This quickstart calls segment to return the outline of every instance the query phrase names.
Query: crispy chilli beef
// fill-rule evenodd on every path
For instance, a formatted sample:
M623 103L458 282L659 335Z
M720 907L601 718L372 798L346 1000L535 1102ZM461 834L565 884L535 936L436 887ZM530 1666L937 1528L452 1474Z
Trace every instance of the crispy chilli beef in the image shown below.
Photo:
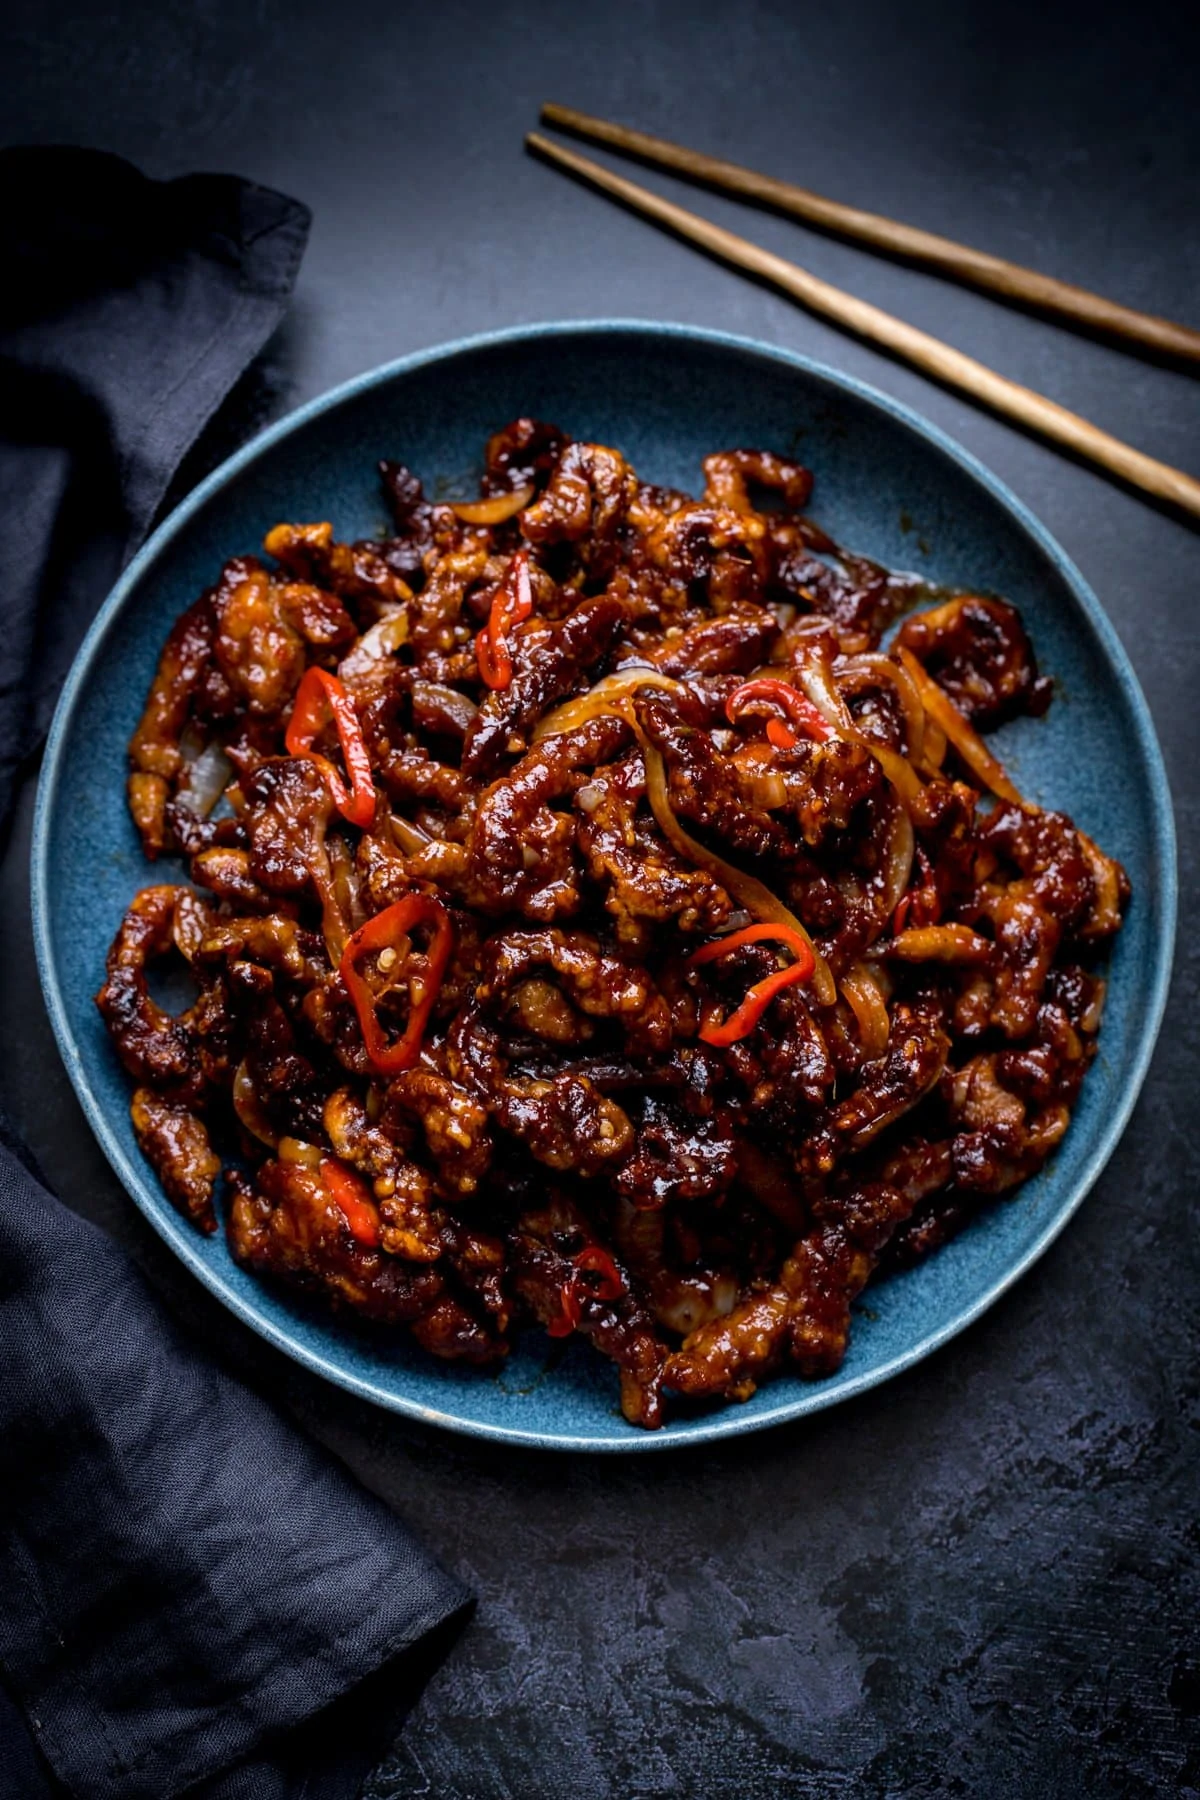
M1045 708L1051 695L1017 611L999 597L932 589L840 549L807 515L810 473L771 452L734 450L707 457L700 498L643 483L617 451L520 418L488 442L479 500L441 504L398 462L381 465L393 534L347 545L325 523L276 525L259 557L235 556L171 631L130 749L129 804L148 857L184 858L191 884L159 883L138 893L117 932L97 1002L133 1084L132 1126L170 1201L204 1233L223 1227L238 1263L469 1365L495 1365L525 1328L585 1337L616 1365L625 1418L654 1428L672 1402L744 1398L777 1370L827 1376L845 1357L853 1303L875 1272L914 1263L1039 1169L1062 1137L1096 1044L1105 989L1099 966L1130 896L1124 871L1064 815L1025 802L978 732ZM180 1012L163 1003L170 960L189 976L195 998Z

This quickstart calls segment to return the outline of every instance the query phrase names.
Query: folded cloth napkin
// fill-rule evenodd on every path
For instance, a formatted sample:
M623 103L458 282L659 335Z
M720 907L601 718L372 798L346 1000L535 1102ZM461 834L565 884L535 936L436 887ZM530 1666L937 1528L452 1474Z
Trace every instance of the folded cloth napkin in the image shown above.
M0 615L0 828L9 813L16 771L45 733L63 677L97 606L147 530L185 454L282 319L308 235L309 213L296 201L233 177L200 175L154 182L114 155L63 148L0 150L0 191L5 195L5 280L0 285L0 529L4 576Z
M119 1247L52 1196L10 1131L0 1128L0 1793L111 1800L342 1800L386 1745L380 1735L442 1653L469 1596L348 1473L187 1342ZM309 214L293 200L227 176L154 183L117 158L75 150L0 151L10 253L0 310L0 830L23 762L38 744L70 656L110 582L152 521L186 453L282 317L306 238Z

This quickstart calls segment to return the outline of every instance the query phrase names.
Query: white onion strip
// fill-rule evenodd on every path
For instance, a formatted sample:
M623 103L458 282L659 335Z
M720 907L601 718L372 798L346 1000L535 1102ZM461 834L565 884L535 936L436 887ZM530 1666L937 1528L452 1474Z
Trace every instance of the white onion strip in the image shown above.
M868 1058L873 1059L883 1054L890 1034L890 1022L885 999L878 982L866 965L861 962L855 964L841 978L841 990L855 1016L859 1029L861 1045Z
M548 736L571 730L606 711L634 723L625 710L617 704L641 687L652 687L684 697L688 691L683 683L652 668L639 665L620 669L604 677L585 693L565 702L543 717L534 729L531 741L536 744Z
M1002 798L1019 805L1024 804L1020 792L962 712L907 648L900 646L897 653L917 687L928 715L941 729L981 784Z

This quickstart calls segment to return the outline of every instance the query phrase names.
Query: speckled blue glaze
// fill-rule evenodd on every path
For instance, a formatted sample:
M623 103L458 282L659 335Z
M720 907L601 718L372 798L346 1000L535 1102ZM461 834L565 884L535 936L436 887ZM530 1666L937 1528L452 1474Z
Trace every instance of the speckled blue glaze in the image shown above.
M456 1431L549 1448L648 1451L748 1432L831 1405L912 1365L964 1329L1034 1263L1083 1199L1115 1147L1144 1077L1165 1001L1174 935L1176 876L1170 797L1152 724L1132 670L1093 593L1048 533L996 478L934 427L881 393L800 356L718 333L632 322L538 326L466 341L388 364L307 405L226 462L157 531L115 588L77 657L53 723L38 796L32 865L34 934L44 995L69 1075L98 1140L131 1196L185 1263L242 1319L302 1363L383 1406ZM1100 1049L1064 1143L1047 1169L924 1266L867 1290L842 1371L819 1384L782 1376L742 1405L704 1413L676 1407L662 1432L644 1433L619 1417L614 1371L580 1342L562 1350L533 1332L499 1375L458 1371L403 1343L388 1347L268 1289L236 1268L221 1237L203 1240L170 1208L137 1148L128 1118L128 1087L91 1000L118 916L140 885L180 875L171 864L148 868L124 805L124 752L169 625L232 553L255 550L278 519L332 518L339 538L356 538L384 528L374 466L382 455L399 457L423 475L428 493L471 494L482 442L493 429L522 412L552 418L573 434L618 445L645 479L696 491L704 453L746 442L799 456L817 472L813 514L846 545L934 580L1004 593L1022 609L1044 667L1061 685L1048 718L1005 727L995 742L1021 788L1033 799L1063 807L1127 866L1136 898L1115 954Z

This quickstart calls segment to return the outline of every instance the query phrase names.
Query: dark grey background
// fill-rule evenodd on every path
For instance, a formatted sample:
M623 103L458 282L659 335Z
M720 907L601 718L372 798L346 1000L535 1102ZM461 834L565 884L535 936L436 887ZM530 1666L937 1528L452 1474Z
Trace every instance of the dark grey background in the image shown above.
M1141 307L1200 324L1196 57L1176 9L888 4L515 6L370 0L127 0L104 11L19 0L0 47L1 133L12 141L84 141L123 153L156 175L234 169L303 198L316 215L294 309L268 360L276 412L386 358L460 334L530 319L624 314L721 326L819 356L913 404L978 454L1041 515L1101 595L1141 677L1166 750L1181 834L1185 910L1173 997L1153 1071L1128 1133L1081 1215L1023 1283L965 1336L918 1369L832 1414L723 1448L622 1463L515 1453L430 1434L325 1387L252 1339L180 1271L114 1182L83 1122L49 1036L33 969L26 894L29 793L2 871L0 1058L18 1121L64 1196L131 1245L180 1315L386 1495L481 1595L479 1617L427 1690L378 1793L455 1800L648 1800L648 1796L1137 1796L1200 1792L1196 1236L1194 1227L1197 964L1189 912L1197 842L1197 533L704 259L521 154L521 135L549 96L643 126L1048 270ZM650 183L917 323L1162 458L1200 474L1200 383L764 215L651 175Z

